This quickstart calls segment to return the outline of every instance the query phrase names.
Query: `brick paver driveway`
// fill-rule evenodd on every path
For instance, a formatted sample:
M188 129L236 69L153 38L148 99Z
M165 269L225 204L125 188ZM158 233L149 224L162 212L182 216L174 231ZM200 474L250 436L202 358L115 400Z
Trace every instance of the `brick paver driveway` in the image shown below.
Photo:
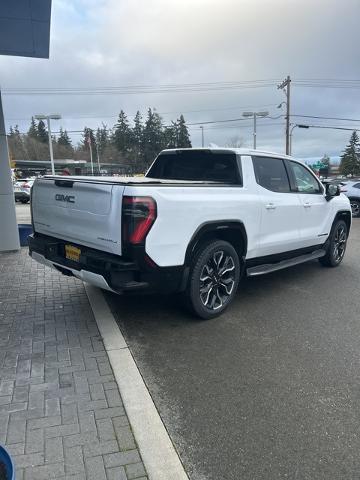
M0 443L5 445L13 456L17 472L17 480L66 479L114 480L147 479L146 474L122 402L119 392L82 283L74 278L65 277L32 261L26 248L19 253L0 254Z

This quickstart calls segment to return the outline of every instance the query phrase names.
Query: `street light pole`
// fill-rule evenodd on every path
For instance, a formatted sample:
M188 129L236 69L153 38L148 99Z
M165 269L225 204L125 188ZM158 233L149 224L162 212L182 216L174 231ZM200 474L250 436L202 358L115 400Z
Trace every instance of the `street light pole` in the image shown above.
M265 111L261 111L263 112L243 112L242 116L248 118L253 117L253 146L254 150L256 150L257 144L257 117L259 117L263 118L269 115L269 112Z
M61 115L57 114L47 115L40 114L42 115L35 115L35 119L40 120L46 120L47 122L48 131L49 145L50 158L52 175L56 175L55 174L54 158L53 153L52 139L51 130L50 119L56 120L60 120L61 119Z
M292 145L293 131L296 127L304 129L306 129L310 128L310 126L301 124L294 124L291 129L289 135L289 155L292 155Z

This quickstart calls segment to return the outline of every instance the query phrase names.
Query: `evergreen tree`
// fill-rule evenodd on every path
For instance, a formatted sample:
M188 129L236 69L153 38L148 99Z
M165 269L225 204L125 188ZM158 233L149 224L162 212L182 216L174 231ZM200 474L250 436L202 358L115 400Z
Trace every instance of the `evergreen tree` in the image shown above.
M344 175L352 175L352 176L360 174L360 147L359 138L357 132L353 131L351 135L349 143L346 148L342 156L341 155L340 172Z
M322 158L321 157L320 162L324 164L325 165L329 166L330 164L330 157L326 154L324 154Z
M64 146L65 147L69 147L67 148L72 149L72 143L70 138L66 130L67 129L63 130L60 126L59 137L57 141L58 145Z
M54 157L60 159L69 159L74 157L74 149L70 138L66 130L63 130L60 126L59 138L58 136L57 140L55 136L52 137L53 145Z
M106 125L102 123L102 127L97 129L96 135L95 138L97 147L99 152L102 153L104 152L108 144L109 140L109 133Z
M143 126L141 113L138 110L134 118L134 126L132 130L132 148L138 156L141 152L141 147L143 134L144 126Z
M38 140L38 130L36 122L34 118L35 117L31 117L31 121L29 129L27 133L28 137L32 138L33 139Z
M127 117L124 111L121 110L119 115L118 120L114 128L112 139L114 144L119 151L119 152L126 153L131 147L131 131Z
M82 148L85 150L89 150L90 146L94 147L96 143L95 137L93 129L89 128L90 127L85 127L83 133Z
M167 148L177 148L178 144L178 124L174 122L173 121L171 126L166 126L164 132L164 147Z
M163 131L162 120L160 116L156 111L149 108L147 117L144 128L142 142L142 147L145 167L149 166L150 164L158 154L162 150L164 146L164 135Z
M191 142L187 126L186 125L183 115L180 115L180 117L177 121L177 147L180 148L191 148L192 145Z
M37 126L37 140L44 144L49 142L48 133L46 129L45 124L43 121L44 120L40 120Z
M27 158L22 137L19 130L18 125L15 125L15 127L10 126L10 133L8 136L8 140L9 148L11 155L12 159L25 159Z

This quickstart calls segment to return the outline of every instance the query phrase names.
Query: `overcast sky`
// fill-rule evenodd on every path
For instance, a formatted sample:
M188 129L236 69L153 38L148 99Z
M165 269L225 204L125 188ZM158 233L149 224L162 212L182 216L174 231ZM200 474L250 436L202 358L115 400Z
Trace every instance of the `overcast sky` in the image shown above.
M27 129L31 115L38 113L60 112L64 119L54 124L73 131L87 126L95 128L103 122L112 127L121 108L131 116L139 109L145 114L148 107L156 107L167 124L182 112L189 123L242 117L243 110L268 110L273 118L285 112L275 107L286 98L276 87L276 81L290 75L294 82L304 79L326 79L322 84L327 85L329 79L360 80L359 50L360 46L360 0L355 0L145 0L53 0L50 60L0 57L0 79L7 125L18 123L22 131ZM20 96L6 95L6 89L16 87L94 87L136 85L154 85L273 79L269 87L202 92L136 94L132 95ZM311 88L294 84L292 88L291 113L298 114L360 119L360 88ZM337 158L348 141L351 131L315 129L294 131L293 154L301 158L316 158L326 153L332 157ZM249 121L205 127L205 143L225 144L235 137L240 137L246 146L252 146L252 127ZM258 120L258 148L284 152L284 118ZM360 122L299 119L294 117L291 122L360 128ZM198 126L190 129L193 146L200 146L201 136ZM80 137L75 134L71 136L76 144Z

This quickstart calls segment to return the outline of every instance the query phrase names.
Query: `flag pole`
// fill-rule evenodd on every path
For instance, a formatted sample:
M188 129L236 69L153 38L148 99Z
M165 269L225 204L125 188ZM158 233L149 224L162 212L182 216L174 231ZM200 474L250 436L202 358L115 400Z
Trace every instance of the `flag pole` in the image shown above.
M90 152L90 156L91 168L92 176L94 175L93 162L93 157L92 150L91 139L89 135L88 141Z

